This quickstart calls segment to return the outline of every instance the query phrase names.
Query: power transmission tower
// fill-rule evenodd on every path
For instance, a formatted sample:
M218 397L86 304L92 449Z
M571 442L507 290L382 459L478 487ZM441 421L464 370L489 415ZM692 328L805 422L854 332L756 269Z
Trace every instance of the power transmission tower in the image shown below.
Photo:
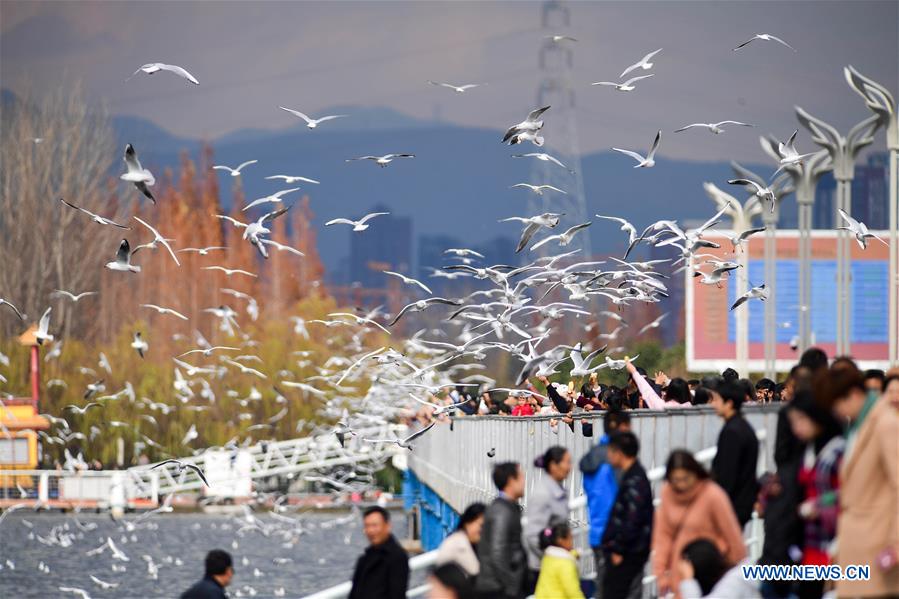
M570 10L559 0L547 0L541 4L543 40L539 53L539 63L542 75L537 94L537 107L552 106L543 116L546 124L543 131L546 141L543 148L530 147L529 141L522 145L523 152L545 152L560 160L572 173L554 163L534 159L531 174L531 183L535 185L548 184L565 191L564 195L547 189L543 195L533 194L528 204L531 215L547 212L566 214L556 229L561 232L574 225L588 221L585 200L575 113L575 94L572 81L573 49L574 42L567 40L554 41L550 36L563 34L570 25ZM581 250L578 259L585 259L591 255L589 228L577 233L572 242L564 251ZM525 256L525 261L540 256L559 254L560 247L550 242Z

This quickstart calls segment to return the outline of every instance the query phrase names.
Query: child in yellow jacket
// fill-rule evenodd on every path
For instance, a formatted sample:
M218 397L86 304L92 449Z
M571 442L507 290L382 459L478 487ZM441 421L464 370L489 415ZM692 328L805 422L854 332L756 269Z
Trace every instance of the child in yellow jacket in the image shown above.
M561 523L541 531L540 545L544 552L534 597L536 599L584 599L584 595L581 590L576 558L573 550L573 538L571 529L567 524Z

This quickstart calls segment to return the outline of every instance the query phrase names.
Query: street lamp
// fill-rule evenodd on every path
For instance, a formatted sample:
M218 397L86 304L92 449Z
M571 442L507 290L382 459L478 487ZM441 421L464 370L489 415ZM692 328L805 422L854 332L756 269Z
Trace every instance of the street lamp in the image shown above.
M733 196L725 192L712 183L704 182L703 187L708 197L714 201L719 211L723 209L725 214L732 219L732 227L736 235L750 227L753 217L760 215L765 208L757 195L751 196L742 204ZM735 312L736 335L736 363L738 372L748 378L748 351L749 347L748 324L748 309L740 309ZM748 275L748 253L744 251L735 256L736 261L743 270L744 277L735 276L736 284L735 296L739 297L747 291Z
M851 185L855 171L855 159L859 151L873 142L873 134L879 120L877 115L871 116L852 127L844 138L834 127L808 113L796 105L795 110L799 121L812 135L813 141L827 150L833 163L834 176L837 182L837 200L834 213L834 223L840 223L839 210L844 210L847 214L851 214ZM851 343L850 336L850 249L848 231L839 229L837 239L837 322L836 355L849 355Z
M766 288L769 292L768 300L764 304L764 345L765 377L774 380L776 376L776 337L777 333L776 310L777 293L776 278L777 274L776 265L776 232L780 206L783 198L794 191L789 174L783 172L771 183L770 188L777 199L772 210L763 210L761 216L766 229L764 241L764 277ZM764 178L734 161L730 163L737 177L753 181L761 187L766 187L767 183Z
M889 216L890 238L888 286L889 284L889 360L892 366L899 363L899 308L897 282L899 267L899 234L897 220L897 210L899 210L899 189L896 182L899 177L899 120L897 116L896 101L885 87L862 75L850 65L844 68L844 74L851 88L862 96L868 108L873 111L878 118L878 126L886 128L887 146L890 153L890 167Z
M811 344L811 245L812 211L817 183L821 176L832 168L830 156L826 150L822 150L805 160L804 164L792 164L785 166L784 170L791 178L798 206L798 227L799 231L798 252L798 302L799 306L798 323L799 353L804 352ZM763 150L776 161L781 160L778 151L779 142L774 136L763 137L759 139Z

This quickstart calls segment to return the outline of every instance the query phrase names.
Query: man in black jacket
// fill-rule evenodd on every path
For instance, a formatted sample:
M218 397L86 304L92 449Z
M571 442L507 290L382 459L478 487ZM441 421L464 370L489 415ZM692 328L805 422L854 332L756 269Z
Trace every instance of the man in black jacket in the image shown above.
M607 452L607 460L620 474L617 494L603 535L602 542L606 565L602 593L603 599L622 599L641 596L642 573L649 556L652 536L653 508L652 488L645 471L637 458L640 443L632 432L616 432L610 437Z
M477 552L480 565L480 572L476 580L476 591L481 599L517 599L524 596L525 575L527 562L522 542L521 509L518 502L524 495L525 478L518 464L511 461L495 465L493 472L493 481L500 494L486 510Z
M404 599L407 591L409 575L408 555L392 535L389 512L383 508L376 506L365 509L363 515L364 532L371 544L357 561L352 581L353 585L348 599Z
M725 421L718 438L716 455L712 463L712 473L715 480L729 496L736 515L742 527L750 520L757 494L758 488L756 473L758 457L758 440L754 430L740 412L744 396L743 390L735 383L724 383L711 390L711 398L709 403Z
M205 577L181 595L181 599L226 599L224 588L229 585L233 577L233 563L230 554L222 550L211 550L205 558Z

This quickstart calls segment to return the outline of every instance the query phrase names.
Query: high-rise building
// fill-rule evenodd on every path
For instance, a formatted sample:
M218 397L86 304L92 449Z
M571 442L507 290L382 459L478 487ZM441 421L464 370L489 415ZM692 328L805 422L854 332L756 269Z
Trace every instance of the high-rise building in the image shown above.
M865 163L856 165L855 174L852 184L852 215L855 219L865 223L869 229L875 230L888 228L888 182L889 172L887 153L874 153L869 155ZM813 209L813 229L831 229L839 225L835 220L836 183L832 172L827 172L820 180L816 190L816 197Z
M366 288L386 288L389 277L382 274L385 269L409 274L412 267L412 218L390 214L385 216L380 216L371 222L371 227L363 231L350 233L350 250L349 271L351 284L359 283ZM391 212L386 206L380 205L373 207L371 212Z

